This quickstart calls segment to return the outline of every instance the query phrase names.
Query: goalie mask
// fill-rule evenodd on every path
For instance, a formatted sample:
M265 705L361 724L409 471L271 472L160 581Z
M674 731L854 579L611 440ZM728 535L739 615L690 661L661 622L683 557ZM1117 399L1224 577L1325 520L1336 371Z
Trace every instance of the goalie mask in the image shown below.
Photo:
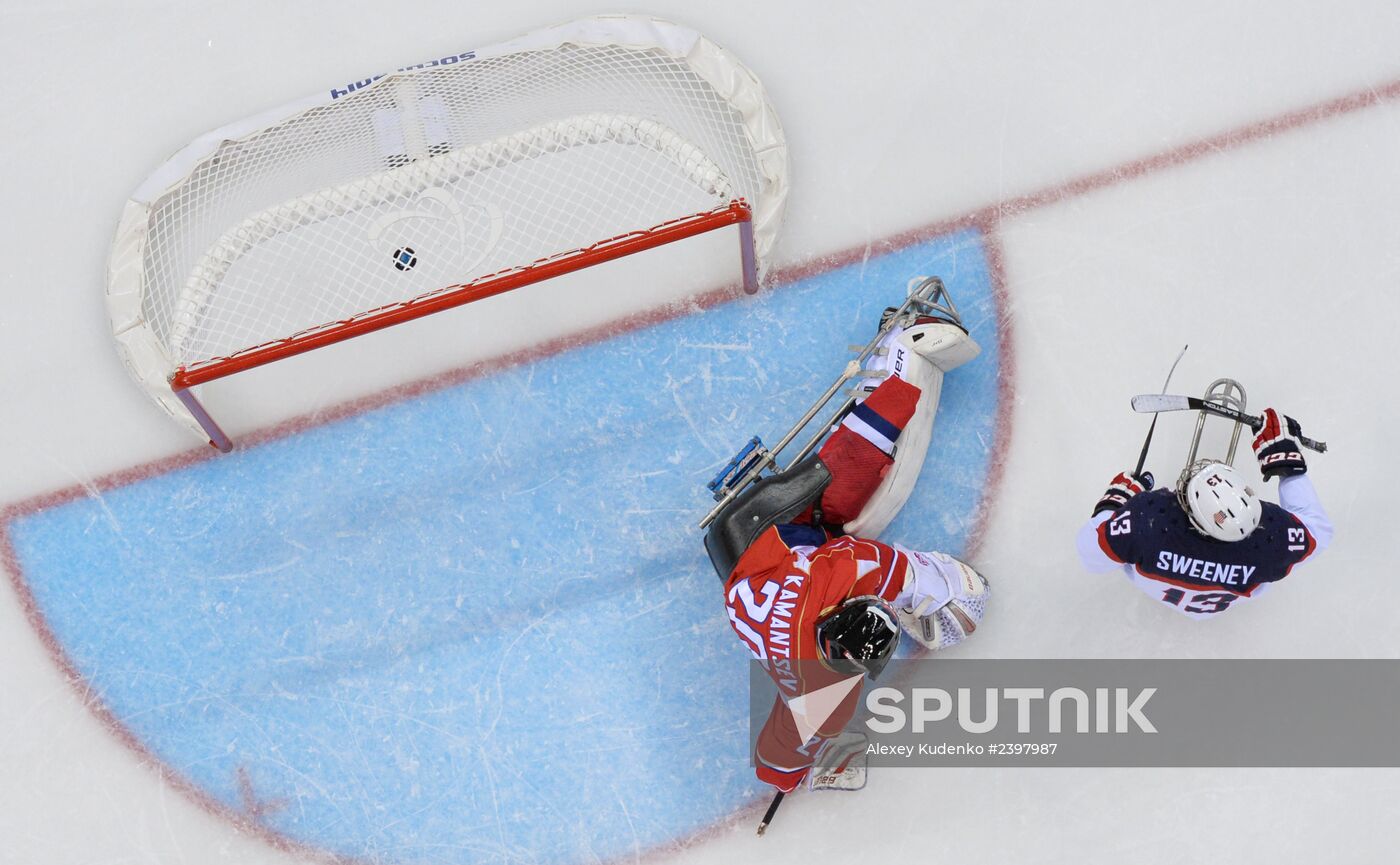
M1177 486L1178 501L1197 531L1216 540L1234 542L1247 537L1260 525L1262 506L1259 498L1240 472L1227 464L1209 460L1201 460L1191 465L1182 473Z
M851 674L860 673L875 679L892 656L898 642L899 626L897 617L892 605L877 596L858 596L847 600L836 610L821 620L816 627L816 641L823 663L834 671Z

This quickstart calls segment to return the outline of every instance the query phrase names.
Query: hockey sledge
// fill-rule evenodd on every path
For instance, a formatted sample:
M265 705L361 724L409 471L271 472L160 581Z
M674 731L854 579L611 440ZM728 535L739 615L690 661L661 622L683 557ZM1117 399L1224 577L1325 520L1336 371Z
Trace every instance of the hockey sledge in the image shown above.
M752 437L706 486L717 502L699 523L700 528L706 528L739 496L753 484L764 477L781 474L799 464L816 449L826 435L856 404L858 396L854 388L846 392L835 409L813 429L813 423L843 391L850 382L874 377L870 370L863 368L866 360L880 350L879 344L891 330L921 315L930 315L946 319L963 328L962 320L940 277L915 277L903 303L884 317L877 333L844 368L835 381L778 441L773 447L767 447L759 436ZM784 465L779 465L780 455L810 428L807 439Z

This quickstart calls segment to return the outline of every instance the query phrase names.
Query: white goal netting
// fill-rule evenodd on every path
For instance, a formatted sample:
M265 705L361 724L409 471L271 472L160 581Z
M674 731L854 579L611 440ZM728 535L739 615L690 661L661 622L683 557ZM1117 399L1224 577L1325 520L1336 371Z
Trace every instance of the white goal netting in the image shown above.
M108 291L114 329L129 368L173 415L193 421L170 393L169 380L176 369L209 366L264 345L336 328L369 313L569 254L607 239L649 229L743 199L750 205L760 272L780 221L786 192L786 150L781 129L757 79L730 54L692 31L652 19L611 15L561 25L506 43L355 82L201 137L158 170L129 201L113 250Z

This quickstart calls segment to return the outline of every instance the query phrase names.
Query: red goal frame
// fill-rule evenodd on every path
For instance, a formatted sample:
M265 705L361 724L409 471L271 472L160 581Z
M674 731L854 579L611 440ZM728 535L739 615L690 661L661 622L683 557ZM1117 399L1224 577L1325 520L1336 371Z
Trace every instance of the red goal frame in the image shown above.
M179 366L169 378L170 387L207 435L210 445L227 454L234 443L202 405L191 388L296 355L582 269L729 226L738 226L744 292L757 293L758 281L751 206L741 197L717 209L672 220L648 229L631 232L600 241L589 246L541 259L523 266L483 276L470 282L451 286L311 328L221 357Z

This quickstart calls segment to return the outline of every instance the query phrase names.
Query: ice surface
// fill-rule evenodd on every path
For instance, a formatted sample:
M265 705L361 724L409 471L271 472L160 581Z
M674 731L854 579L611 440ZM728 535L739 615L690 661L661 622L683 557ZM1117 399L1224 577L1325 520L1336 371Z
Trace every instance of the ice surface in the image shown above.
M999 275L1006 303L981 307L979 340L1010 339L1000 352L950 376L928 478L896 532L952 545L980 532L977 562L998 584L995 608L963 654L992 657L1396 657L1397 589L1382 544L1391 529L1396 472L1382 432L1395 428L1396 315L1400 12L1388 4L887 4L876 10L787 4L651 5L736 51L766 82L792 142L795 187L778 261L817 279L787 283L763 302L722 307L433 391L131 484L90 486L108 474L191 450L186 434L155 411L119 370L101 307L102 264L121 201L155 163L203 130L367 71L488 42L580 13L562 2L472 7L422 1L362 10L321 2L196 9L160 1L0 9L0 44L12 62L0 155L12 217L0 239L7 286L0 463L4 504L75 486L91 493L11 522L13 549L46 625L110 714L86 710L11 591L0 605L6 653L0 714L0 827L12 862L304 862L315 850L273 846L259 826L315 848L399 861L592 861L641 854L697 863L903 857L972 862L1388 861L1398 838L1388 815L1399 782L1393 770L956 770L883 772L861 794L794 797L767 838L724 816L758 796L734 743L744 676L692 526L704 480L749 434L781 428L909 276L956 256L954 288L976 297ZM1070 538L1107 476L1134 460L1146 420L1127 410L1128 395L1154 389L1183 342L1175 389L1191 393L1221 374L1242 379L1256 404L1278 403L1334 448L1310 464L1339 532L1333 549L1262 601L1207 625L1172 618L1125 584L1079 573ZM247 431L421 374L452 337L447 326L327 361L349 383L269 377L209 397ZM977 481L998 456L996 430L953 434L986 421L999 396L1009 397L1005 466L985 524L973 525ZM580 744L618 732L593 713L623 705L655 707L603 760ZM1164 416L1149 467L1169 478L1184 456L1189 420ZM583 623L623 627L635 657L605 659ZM529 724L571 716L563 751L543 753ZM571 698L497 714L539 681ZM529 327L502 327L483 356L529 345ZM886 240L928 225L919 243L888 259ZM976 211L976 230L948 237L936 227ZM115 724L148 750L123 747Z
M423 394L235 452L17 516L9 532L17 564L45 621L93 696L164 763L236 813L249 811L248 787L260 802L280 803L258 821L280 835L343 855L387 861L585 861L656 848L727 818L758 793L747 763L747 653L730 633L695 523L702 485L734 447L736 428L781 432L848 359L847 344L869 338L884 302L899 302L907 272L941 272L984 353L944 390L938 424L948 443L926 462L930 479L886 536L917 548L962 550L981 501L998 406L998 342L990 277L976 231L964 231L801 280L754 301L736 302Z

